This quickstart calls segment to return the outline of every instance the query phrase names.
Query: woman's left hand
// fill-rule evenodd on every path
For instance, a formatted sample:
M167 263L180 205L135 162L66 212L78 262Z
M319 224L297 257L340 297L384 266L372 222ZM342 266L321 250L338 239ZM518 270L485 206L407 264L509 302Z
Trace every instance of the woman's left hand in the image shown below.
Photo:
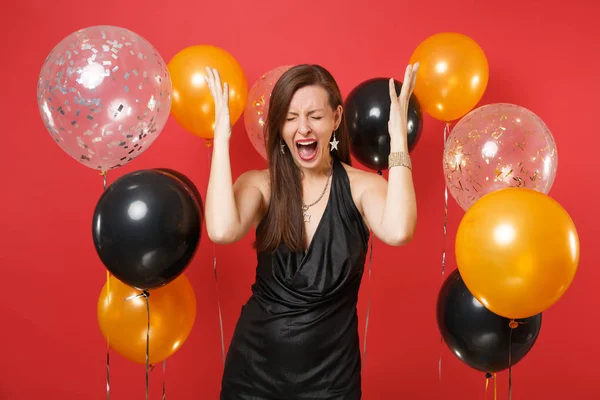
M419 62L412 65L409 64L406 68L404 79L400 94L398 95L395 88L394 79L390 78L389 85L390 99L391 101L390 116L388 123L388 128L391 140L394 141L399 140L403 143L407 141L408 123L408 111L409 101L414 89L415 85Z

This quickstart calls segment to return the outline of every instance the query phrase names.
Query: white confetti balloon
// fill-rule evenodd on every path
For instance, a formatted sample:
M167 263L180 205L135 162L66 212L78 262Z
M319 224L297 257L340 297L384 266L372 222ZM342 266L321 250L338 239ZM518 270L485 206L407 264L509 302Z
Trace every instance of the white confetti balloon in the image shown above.
M171 105L171 82L166 64L156 49L142 37L124 28L111 26L93 26L72 33L55 46L46 59L39 75L37 94L39 110L47 129L59 146L69 155L90 168L105 171L125 165L146 150L156 139L163 129L168 119Z

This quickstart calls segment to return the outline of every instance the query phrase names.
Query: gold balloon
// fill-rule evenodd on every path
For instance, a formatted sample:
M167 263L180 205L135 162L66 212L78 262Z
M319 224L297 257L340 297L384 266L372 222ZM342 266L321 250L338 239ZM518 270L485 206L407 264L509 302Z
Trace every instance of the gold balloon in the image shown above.
M578 268L580 249L578 235L572 219L559 203L543 193L524 188L505 188L485 195L471 206L460 223L457 233L455 246L458 269L468 289L487 309L503 317L517 319L530 317L544 311L554 304L563 295L570 285Z
M481 99L486 89L489 77L489 65L485 54L479 45L472 39L464 34L449 32L435 34L427 38L415 49L410 60L411 64L419 61L419 65L414 92L424 111L436 119L448 122L461 118L474 108Z
M203 77L206 73L206 67L217 69L220 76L221 84L227 83L229 87L229 103L231 124L234 125L241 116L246 104L248 93L248 86L243 69L234 57L226 51L217 47L208 45L189 46L177 53L169 62L168 69L171 78L173 95L171 109L171 114L182 127L193 134L209 140L214 137L215 105L209 89Z
M111 276L108 283L104 285L99 298L97 307L98 321L103 335L108 339L109 347L129 360L142 364L146 362L147 311L145 297L129 298L140 294L140 291L128 286ZM151 291L148 298L150 313L149 364L155 364L169 357L177 351L186 340L193 326L196 314L196 301L192 286L185 275L181 275L175 280L160 288Z

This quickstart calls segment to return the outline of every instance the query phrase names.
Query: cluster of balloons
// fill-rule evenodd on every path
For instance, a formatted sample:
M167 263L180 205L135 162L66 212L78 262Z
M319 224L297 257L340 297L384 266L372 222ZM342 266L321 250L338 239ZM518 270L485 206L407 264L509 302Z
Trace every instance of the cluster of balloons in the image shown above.
M125 175L109 186L97 203L92 224L93 240L98 255L110 274L98 300L97 316L101 330L113 350L134 362L145 363L148 343L150 364L164 360L181 347L192 329L196 313L195 294L184 272L196 252L200 240L203 211L200 194L189 179L177 171L166 169L134 171ZM180 87L181 75L174 82L165 62L155 48L141 36L125 28L112 26L92 26L72 33L59 42L44 61L38 80L37 97L39 111L49 133L64 152L82 164L103 173L124 166L146 151L163 131L170 113L181 115L181 98L190 95ZM149 329L147 305L150 312Z
M447 122L460 118L471 110L481 99L488 83L489 69L487 59L482 49L472 38L459 33L445 32L433 35L420 43L414 51L409 62L413 64L419 61L419 68L414 92L409 100L407 128L409 152L413 151L419 140L423 127L423 113L427 113L434 118ZM345 102L348 129L351 142L351 154L363 165L374 170L386 169L390 150L390 143L387 123L389 118L390 104L387 78L373 78L365 81L356 86L349 94ZM402 82L395 81L396 93L400 92Z
M409 63L420 62L416 85L408 107L408 151L414 150L423 129L423 113L447 123L459 119L445 145L443 165L447 189L466 212L457 231L456 254L458 268L445 282L438 296L438 324L447 345L467 364L482 371L495 372L508 367L508 342L512 345L510 361L515 364L532 348L541 326L541 313L557 302L571 284L579 263L579 241L574 223L560 204L548 196L557 171L557 150L551 132L536 114L518 105L499 103L475 108L486 90L490 69L484 52L474 40L461 33L445 32L426 38L413 52ZM54 47L44 63L39 76L37 94L39 111L47 129L60 148L83 165L103 172L124 166L149 148L163 130L170 114L185 130L210 142L214 134L214 102L203 77L207 67L218 69L223 80L229 84L230 116L233 125L244 115L246 130L253 147L266 160L264 125L273 86L290 65L279 66L263 74L249 90L242 66L227 51L211 45L190 46L180 51L166 64L154 47L139 35L121 27L95 26L74 32ZM98 320L112 348L132 361L146 362L146 302L136 295L142 293L150 306L150 359L153 364L170 356L185 340L195 320L195 295L184 273L199 244L202 220L202 199L192 182L178 171L157 169L131 172L115 181L98 200L93 219L93 238L98 255L111 274L98 300ZM390 145L388 127L390 104L387 78L372 78L358 84L344 100L352 155L366 167L376 170L386 169ZM403 82L395 81L399 93Z
M229 83L230 113L231 123L235 124L243 114L246 131L250 142L259 155L266 160L266 133L264 129L272 90L276 82L292 65L278 66L266 72L257 79L249 90L243 69L230 53L213 46L190 46L176 54L168 65L173 87L173 102L171 113L179 124L188 131L209 141L213 138L214 112L214 103L203 78L206 66L218 69L223 80ZM420 62L415 91L409 102L408 117L408 137L409 151L413 150L418 143L423 127L423 112L446 121L458 118L470 111L481 98L487 85L489 71L486 57L477 43L467 36L456 33L443 33L430 37L418 46L411 58L411 63ZM372 78L359 83L349 94L344 102L352 156L366 167L375 170L386 169L390 150L388 123L390 108L388 78ZM395 81L397 93L401 90L402 82Z
M446 280L438 296L437 315L438 326L446 343L460 359L473 368L487 372L498 372L515 364L524 357L534 344L541 327L541 315L561 298L574 279L579 263L579 241L575 225L566 211L558 202L542 192L523 187L505 187L484 195L473 203L460 222L456 238L455 249L458 268ZM511 348L510 358L507 352Z
M488 82L489 69L486 57L479 45L472 39L460 33L441 33L432 36L421 43L415 50L410 60L411 63L420 62L415 90L409 101L407 128L409 151L413 151L419 140L423 129L423 113L429 113L432 117L445 121L450 121L461 117L467 113L480 101ZM388 78L371 78L360 83L351 90L344 102L347 127L351 144L350 149L354 158L368 168L379 171L387 168L390 143L388 124L390 109ZM277 67L262 75L251 88L248 97L248 105L244 112L246 130L251 143L258 153L266 160L264 126L272 89L279 77L291 67L286 65ZM397 94L401 90L402 82L395 81Z
M386 169L390 150L390 139L388 129L388 123L390 112L389 83L387 78L372 78L361 83L355 87L347 97L344 103L347 127L351 144L351 154L363 165L374 170ZM244 112L244 121L249 140L257 152L266 160L266 133L264 129L272 90L276 82L292 66L283 64L263 74L251 87L248 98L248 104ZM408 142L410 152L414 149L420 137L423 127L423 118L421 109L418 99L413 95L409 101L408 122ZM396 91L400 92L402 85L400 81L395 81Z
M505 369L521 360L533 346L541 328L541 313L556 303L569 287L578 268L579 256L579 242L575 225L563 207L548 195L554 181L557 169L557 151L554 139L546 124L534 113L518 105L501 103L489 104L473 109L481 99L487 86L489 69L486 57L480 46L469 37L456 33L439 33L424 40L412 54L411 63L420 62L415 91L424 112L446 123L459 119L445 144L443 166L447 187L452 196L466 212L459 225L455 246L458 269L447 278L438 294L437 315L438 326L446 343L459 358L472 368L491 373Z
M167 358L180 348L190 333L195 319L196 309L195 295L189 281L183 273L191 261L199 245L203 215L202 200L196 188L190 180L179 172L167 169L154 169L137 171L124 175L111 184L98 201L93 216L92 230L94 243L98 256L112 276L104 286L98 301L98 319L101 330L109 342L111 348L128 359L142 364L146 362L146 338L148 327L146 303L140 293L147 297L150 315L149 363L153 364Z

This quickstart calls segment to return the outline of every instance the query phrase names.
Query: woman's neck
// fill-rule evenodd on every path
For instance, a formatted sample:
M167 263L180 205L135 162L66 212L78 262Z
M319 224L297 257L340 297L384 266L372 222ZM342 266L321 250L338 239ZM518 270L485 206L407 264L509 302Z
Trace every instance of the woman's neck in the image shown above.
M323 161L317 167L309 169L301 169L302 175L302 180L306 182L307 181L313 181L320 180L327 176L331 174L333 159L330 155L329 157L323 159Z

